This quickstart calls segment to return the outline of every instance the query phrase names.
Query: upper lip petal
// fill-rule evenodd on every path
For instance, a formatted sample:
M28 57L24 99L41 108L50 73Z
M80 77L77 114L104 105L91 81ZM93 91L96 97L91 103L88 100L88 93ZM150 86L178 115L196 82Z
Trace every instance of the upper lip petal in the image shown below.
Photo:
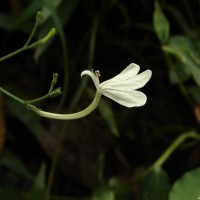
M92 72L88 70L82 71L81 76L85 75L85 74L89 75L92 79L98 92L108 97L122 105L127 106L125 107L141 106L145 104L147 99L146 95L143 93L136 90L142 87L148 82L152 75L152 71L151 70L147 70L139 74L138 73L140 69L140 67L136 64L132 63L124 69L121 73L114 77L108 80L103 82L100 85L98 76L97 76Z

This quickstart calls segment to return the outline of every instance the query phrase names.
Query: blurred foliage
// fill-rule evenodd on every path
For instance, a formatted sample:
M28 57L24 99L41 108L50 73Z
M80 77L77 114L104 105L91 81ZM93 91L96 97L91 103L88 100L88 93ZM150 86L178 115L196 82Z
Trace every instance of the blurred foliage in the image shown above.
M200 149L198 141L193 138L188 139L177 145L178 149L158 166L151 165L157 160L161 159L174 140L186 132L198 133L200 120L200 4L198 0L191 1L187 0L175 1L166 0L154 1L137 0L133 1L107 0L97 1L87 0L83 1L79 0L11 0L2 2L0 10L0 58L22 47L29 37L35 22L35 15L40 10L42 14L42 18L32 40L37 41L44 37L52 27L56 28L57 34L46 44L26 51L0 63L0 81L1 87L26 100L34 99L47 93L53 72L59 73L59 79L57 85L63 87L63 95L40 102L36 105L48 111L66 113L80 110L89 104L94 95L93 88L87 78L80 81L80 74L82 70L88 69L100 70L102 81L115 75L131 62L139 64L142 71L148 68L153 71L153 77L147 86L143 90L149 99L144 107L130 109L124 108L105 98L101 102L98 109L86 118L69 122L41 119L21 105L0 93L0 200L33 200L31 199L74 200L86 199L105 200L161 200L198 199L200 194L199 187L199 179Z

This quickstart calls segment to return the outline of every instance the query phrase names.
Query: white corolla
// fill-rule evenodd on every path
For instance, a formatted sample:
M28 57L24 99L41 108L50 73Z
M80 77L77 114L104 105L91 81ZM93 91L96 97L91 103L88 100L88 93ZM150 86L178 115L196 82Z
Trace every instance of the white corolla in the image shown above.
M94 72L87 70L86 70L81 73L81 77L84 75L89 75L93 81L97 90L98 93L103 95L111 99L124 106L129 107L137 107L142 106L146 103L147 99L146 95L142 92L141 92L137 90L141 88L148 82L152 75L152 71L151 70L147 70L139 74L138 73L140 69L140 67L136 64L132 63L124 69L121 73L114 77L104 82L100 83L99 80L99 75L100 77L99 71Z

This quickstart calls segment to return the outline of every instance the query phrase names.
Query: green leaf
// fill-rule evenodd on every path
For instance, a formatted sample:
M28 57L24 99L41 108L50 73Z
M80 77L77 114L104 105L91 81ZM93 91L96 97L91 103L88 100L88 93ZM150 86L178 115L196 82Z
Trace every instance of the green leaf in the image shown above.
M8 151L4 151L4 152L1 158L0 163L2 166L7 167L20 175L25 178L29 180L33 180L33 176L31 174L24 165L12 152Z
M44 138L46 137L45 131L40 121L38 116L32 111L28 110L25 106L20 104L12 99L8 98L6 102L6 106L10 109L13 115L27 126L27 127L36 138L42 143L44 142Z
M0 187L0 199L3 200L24 200L24 198L22 198L22 196L19 191L18 192L15 188L9 187L2 186L4 187Z
M51 13L52 14L48 7L45 5L46 2L49 2L47 0L43 1L45 2L44 5L41 11L42 13L42 17L41 24L44 24L49 17L51 17ZM53 2L52 0L52 6L55 7L53 8L57 10L60 5L61 4L63 0L54 0Z
M190 69L186 66L182 64L179 62L178 62L174 64L173 63L172 67L169 72L170 82L173 84L175 84L186 81L187 80L191 77L191 73Z
M196 86L190 86L187 88L189 92L195 101L196 103L200 105L200 88Z
M195 63L196 61L196 64L200 64L200 41L197 39L192 38L184 36L173 36L175 37L171 37L169 42L171 46L172 45L177 46L189 54L192 59L193 59Z
M115 200L115 197L114 192L110 187L106 186L103 186L101 187L95 191L93 195L92 200Z
M66 45L66 39L64 33L63 27L70 19L76 8L78 4L78 0L72 0L64 1L60 2L60 0L58 0L55 2L47 0L45 0L45 3L42 9L42 17L44 12L44 18L42 18L41 22L42 26L40 30L40 37L41 37L46 34L49 30L50 29L55 26L57 32L60 37L62 44L62 45ZM39 58L46 50L53 41L52 39L49 43L43 46L41 46L37 48L34 56L35 60L38 60ZM67 48L66 46L62 48Z
M132 185L131 181L124 180L117 177L111 177L108 181L108 186L114 190L115 192L115 200L131 200L132 198L131 191L132 193L133 183Z
M28 195L26 200L44 200L45 190L45 177L46 167L43 163L42 166L41 166L39 171L35 179L32 187Z
M155 4L155 8L153 16L153 22L154 28L159 39L162 44L164 44L168 42L169 36L169 31L170 27L169 23L167 19L163 13L158 2L156 0Z
M0 27L4 29L11 30L14 28L16 21L16 19L15 19L9 15L8 15L1 13L0 14Z
M200 86L200 44L198 40L197 40L182 36L175 36L177 37L172 37L169 42L169 44L162 47L164 51L176 57L177 61L178 62L183 66L183 70L189 75L190 73L193 77L195 82Z
M103 153L101 154L97 157L96 168L97 181L101 184L105 183L104 182L104 175L105 161L105 156Z
M176 181L171 190L169 196L169 200L198 200L200 196L200 168L198 168L193 170L192 170L184 174L181 178Z
M162 169L160 168L156 168L149 172L143 180L142 183L141 190L142 188L141 193L140 200L168 200L168 194L170 185L167 173Z
M23 24L29 20L30 18L34 17L37 12L38 11L40 10L43 4L43 1L39 0L33 0L26 8L21 15L17 20L17 25L19 26Z

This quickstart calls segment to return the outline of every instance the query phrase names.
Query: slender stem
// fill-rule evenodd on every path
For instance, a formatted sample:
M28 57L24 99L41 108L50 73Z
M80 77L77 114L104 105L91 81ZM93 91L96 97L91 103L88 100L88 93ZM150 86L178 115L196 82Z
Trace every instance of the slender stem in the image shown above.
M33 36L35 33L40 21L41 15L41 13L42 12L38 11L36 17L35 24L29 37L24 46L28 46L33 37Z
M57 111L59 111L62 107L66 99L68 86L69 77L68 62L68 50L67 43L65 35L60 18L51 1L49 1L48 8L51 10L52 18L55 24L55 26L60 37L61 43L63 54L63 61L64 69L63 86L63 94L59 103L58 108L57 106Z
M100 93L96 92L95 98L94 98L92 102L88 107L81 111L76 113L70 114L60 114L48 112L37 109L34 110L39 116L49 118L63 120L68 120L77 119L87 116L89 114L98 106L101 95Z
M96 39L98 27L99 21L99 17L97 14L96 17L95 17L92 25L90 34L89 49L89 56L88 54L89 61L89 65L90 67L93 66L94 62L95 52ZM73 109L79 100L83 92L87 85L89 78L90 77L86 77L81 83L81 85L80 85L78 90L73 99L71 104L70 105L70 110L74 110Z
M149 167L145 173L146 174L153 169L158 168L160 168L167 160L178 147L179 146L187 139L189 138L193 138L199 140L200 140L200 134L193 132L187 132L183 134L176 139L164 152L153 164Z
M0 86L0 91L8 96L13 99L22 104L25 104L27 102L22 99L14 95L1 87Z
M33 35L34 35L37 28L40 20L41 13L42 12L38 11L36 17L36 19L35 24L31 33L28 39L24 45L24 46L17 50L1 58L0 57L0 62L5 61L3 60L9 59L9 58L14 56L30 48L28 47L30 46L28 46L30 42L33 37Z
M49 200L54 176L56 169L56 167L59 156L66 131L67 127L67 123L65 123L62 127L54 155L53 154L52 165L50 171L49 176L46 193L45 198L45 200ZM99 18L97 15L97 19L94 20L91 32L90 42L89 49L89 66L92 66L93 64L94 58L95 44L97 31ZM59 107L58 105L58 109L61 107L65 99L67 84L68 84L67 61L67 49L66 45L65 38L62 33L62 28L60 34L61 38L63 47L63 52L65 57L64 62L65 60L64 67L65 65L65 70L64 89L64 96L60 103ZM88 79L86 77L82 82L80 87L73 100L70 106L70 111L71 109L72 111L76 104L79 100L87 84ZM99 99L96 99L96 95L93 101L93 102L97 100L99 101ZM100 98L100 97L101 96L97 97ZM92 108L95 109L95 108L96 107Z
M41 97L31 100L26 101L27 104L31 104L36 103L40 101L44 100L50 97L50 94L49 93Z
M56 144L55 152L53 156L53 159L49 175L48 180L47 188L46 191L45 200L49 200L54 176L55 173L58 160L62 146L67 127L67 123L66 123L62 126L62 130L61 130L57 145ZM94 110L97 106L99 102L101 94L100 95L97 91L94 99L92 103L85 109L84 110L77 113L65 115L59 114L53 114L53 117L59 119L77 119L81 117L83 117L87 115ZM50 119L52 117L52 113L48 113L43 111L37 111L40 112L39 116L42 112L43 113L41 116L45 117L43 116L44 113L46 118L47 116L45 115L50 115Z
M28 47L27 46L23 46L23 47L5 56L1 58L0 57L0 62L1 62L10 58L11 57L12 57L28 49Z
M184 6L187 13L189 19L192 26L195 27L196 26L193 14L187 1L188 0L182 0Z
M31 105L33 104L30 103L34 103L45 99L49 97L50 94L48 92L48 94L33 100L27 101L20 98L14 95L1 87L0 88L0 92L4 93L5 94L11 98L22 104L27 105L40 116L43 117L54 119L67 120L78 119L86 116L89 114L98 106L101 95L100 93L96 92L95 98L94 98L92 102L88 107L81 111L76 113L70 114L60 114L43 111Z
M173 16L176 21L178 26L182 29L183 33L189 36L195 36L197 35L196 32L192 31L189 25L178 10L171 6L166 6L167 11L169 11Z
M58 161L60 153L62 148L62 144L64 140L67 127L69 126L66 125L61 127L60 135L58 139L58 141L56 145L54 154L53 155L52 163L50 171L48 177L48 181L46 189L45 199L43 200L49 200L51 195L51 191L53 183L54 176L55 174ZM65 124L67 124L66 122Z
M94 61L95 48L96 40L97 33L99 21L99 17L97 14L96 17L94 19L93 25L91 31L90 43L89 48L89 59L90 65L93 65Z

